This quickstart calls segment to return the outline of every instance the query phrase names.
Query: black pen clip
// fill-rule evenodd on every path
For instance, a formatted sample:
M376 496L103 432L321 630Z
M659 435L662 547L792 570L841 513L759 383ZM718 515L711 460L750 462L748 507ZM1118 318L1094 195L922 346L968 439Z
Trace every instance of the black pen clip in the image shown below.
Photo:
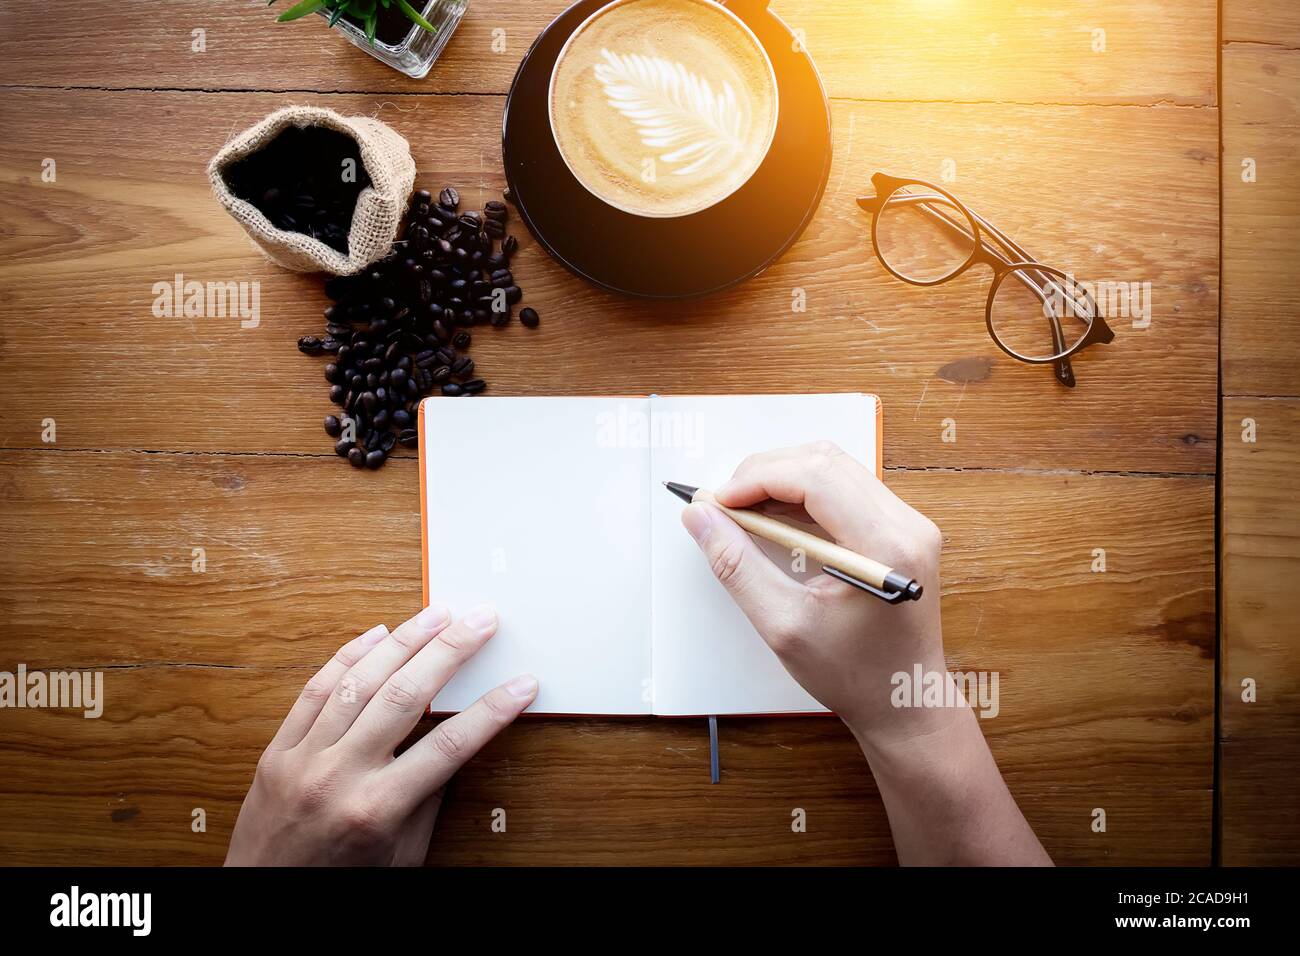
M885 591L840 570L824 565L822 571L835 578L870 593L889 604L896 604L905 600L918 600L922 593L922 586L911 580L897 590Z

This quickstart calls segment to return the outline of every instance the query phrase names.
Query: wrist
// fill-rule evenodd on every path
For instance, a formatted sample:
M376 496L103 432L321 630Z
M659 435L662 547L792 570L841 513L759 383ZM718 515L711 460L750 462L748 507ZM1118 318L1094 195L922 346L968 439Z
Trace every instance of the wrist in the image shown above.
M859 727L849 723L851 730L878 781L937 781L942 778L960 774L960 769L975 752L986 747L973 710L965 706L953 708L914 708L886 726Z

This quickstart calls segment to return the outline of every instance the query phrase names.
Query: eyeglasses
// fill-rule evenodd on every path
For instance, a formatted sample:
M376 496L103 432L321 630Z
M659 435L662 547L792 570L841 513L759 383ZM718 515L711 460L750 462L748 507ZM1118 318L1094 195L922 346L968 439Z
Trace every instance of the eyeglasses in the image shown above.
M877 173L870 178L877 193L857 199L859 205L873 216L871 234L873 248L882 265L897 278L918 286L934 286L954 278L978 263L988 264L995 274L986 305L986 323L990 336L1003 352L1020 361L1032 364L1054 364L1057 381L1074 388L1075 376L1068 358L1092 343L1110 343L1115 335L1099 314L1092 294L1065 272L1038 262L1016 243L945 190L927 182Z

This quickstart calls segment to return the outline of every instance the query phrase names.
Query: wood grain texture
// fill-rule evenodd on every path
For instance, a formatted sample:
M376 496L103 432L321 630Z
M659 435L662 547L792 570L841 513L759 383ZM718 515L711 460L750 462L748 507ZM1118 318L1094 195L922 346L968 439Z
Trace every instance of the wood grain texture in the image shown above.
M6 658L43 669L106 668L106 714L97 722L64 712L13 712L0 729L0 834L13 861L85 859L78 841L121 862L197 862L218 860L253 764L302 682L348 635L415 610L420 601L415 463L398 460L376 474L356 474L333 460L295 457L33 452L0 453L3 600L0 616ZM890 487L936 519L945 532L945 638L952 668L999 671L1000 714L984 724L1012 789L1052 852L1063 862L1204 863L1209 855L1214 624L1210 479L890 471ZM835 721L723 721L725 792L708 787L703 725L672 721L538 721L516 728L456 783L434 862L889 863L893 853L874 787L848 736ZM486 828L493 806L507 807L511 836L495 842ZM806 808L816 822L800 843L788 829L792 807ZM208 807L210 828L205 838L188 832L189 811ZM1099 806L1108 810L1108 834L1092 834L1090 813ZM1095 547L1106 548L1107 573L1090 572ZM206 571L193 573L192 547L205 548ZM474 560L473 542L459 542L465 560Z
M1222 862L1226 865L1297 865L1300 861L1300 798L1294 784L1300 772L1300 645L1296 627L1300 611L1300 512L1295 493L1295 475L1300 466L1300 399L1224 398L1221 552L1221 693L1220 793ZM1257 700L1246 702L1244 681L1254 682ZM1243 440L1247 418L1255 424L1254 442Z
M720 721L722 783L709 784L707 726L694 720L537 719L520 722L500 736L455 777L442 808L429 859L433 864L892 864L896 861L883 809L865 762L849 734L835 718L745 719ZM309 670L143 667L109 671L105 686L111 709L97 721L67 711L23 710L0 726L0 832L6 864L214 864L221 861L255 763ZM1201 865L1208 861L1210 791L1204 752L1211 732L1207 716L1187 722L1137 698L1132 716L1085 714L1032 727L1001 717L984 723L991 747L1026 815L1057 863ZM1107 809L1108 832L1091 833L1092 810ZM791 832L792 810L807 814L807 833ZM191 832L194 809L206 811L207 832ZM490 831L495 809L506 810L506 833Z
M1221 32L1224 43L1247 42L1289 47L1300 47L1300 6L1289 0L1223 0L1221 7Z
M1294 278L1300 274L1300 50L1230 44L1223 51L1224 114L1223 121L1223 278L1222 387L1225 394L1300 396L1300 292ZM1243 162L1254 160L1255 182L1244 182Z
M541 329L476 330L472 351L494 394L563 394L836 391L875 391L885 400L886 465L1049 468L1206 474L1214 471L1216 430L1217 220L1214 110L1167 107L1054 107L841 103L835 104L836 156L826 196L805 237L771 270L731 292L683 305L649 304L594 291L547 258L523 229L515 273L544 320ZM11 91L0 97L0 207L11 226L0 238L0 446L40 447L42 420L56 419L59 448L328 452L319 418L330 411L319 365L295 351L298 336L320 330L320 280L284 273L264 261L211 197L203 167L225 138L285 101L278 95ZM936 289L913 288L887 275L869 250L867 218L852 201L878 168L938 179L947 159L956 164L954 191L1042 259L1096 281L1150 283L1151 325L1116 318L1116 342L1087 350L1076 360L1079 388L1064 390L1047 370L1011 361L995 348L983 325L989 272L977 271ZM294 97L352 113L378 114L409 137L424 182L459 184L471 203L500 188L500 98ZM259 281L261 323L243 330L235 318L155 318L153 287L178 273L198 281ZM42 184L38 174L45 156L57 158L59 181ZM955 375L948 366L965 358L988 375ZM958 422L957 443L941 440L948 418ZM792 308L802 292L807 311Z
M1057 0L1051 3L990 4L958 0L886 0L868 5L852 0L776 0L771 8L797 30L833 96L876 99L1105 103L1180 103L1203 105L1215 103L1215 0L1149 3L1118 0ZM169 0L167 17L159 17L151 4L90 5L75 18L50 17L44 0L8 0L0 10L0 84L155 89L226 89L454 93L505 93L522 56L544 26L569 4L564 0L474 0L440 61L424 81L408 80L332 34L316 18L279 26L262 2L214 4L205 0ZM192 52L195 29L205 30L205 52ZM1105 31L1104 52L1093 51L1095 29ZM85 37L94 37L99 55L87 55Z

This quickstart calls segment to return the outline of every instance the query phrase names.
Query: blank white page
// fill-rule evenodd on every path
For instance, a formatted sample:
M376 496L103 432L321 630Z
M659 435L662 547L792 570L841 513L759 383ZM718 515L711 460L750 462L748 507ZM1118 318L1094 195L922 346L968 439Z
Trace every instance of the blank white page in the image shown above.
M636 424L649 416L646 399L588 398L478 398L426 400L420 442L427 480L425 489L429 540L426 564L430 600L447 604L457 616L480 602L497 606L500 631L449 683L433 702L434 711L459 711L493 687L524 671L536 674L541 687L531 712L570 714L646 714L650 712L648 446Z
M660 485L669 480L711 489L724 483L748 454L824 439L831 440L875 472L876 397L862 394L815 395L651 397L651 412L661 439L651 450L651 587L654 713L662 715L759 714L819 712L826 710L793 680L713 575L702 554L679 520L684 504ZM768 549L776 555L789 571L789 555Z

